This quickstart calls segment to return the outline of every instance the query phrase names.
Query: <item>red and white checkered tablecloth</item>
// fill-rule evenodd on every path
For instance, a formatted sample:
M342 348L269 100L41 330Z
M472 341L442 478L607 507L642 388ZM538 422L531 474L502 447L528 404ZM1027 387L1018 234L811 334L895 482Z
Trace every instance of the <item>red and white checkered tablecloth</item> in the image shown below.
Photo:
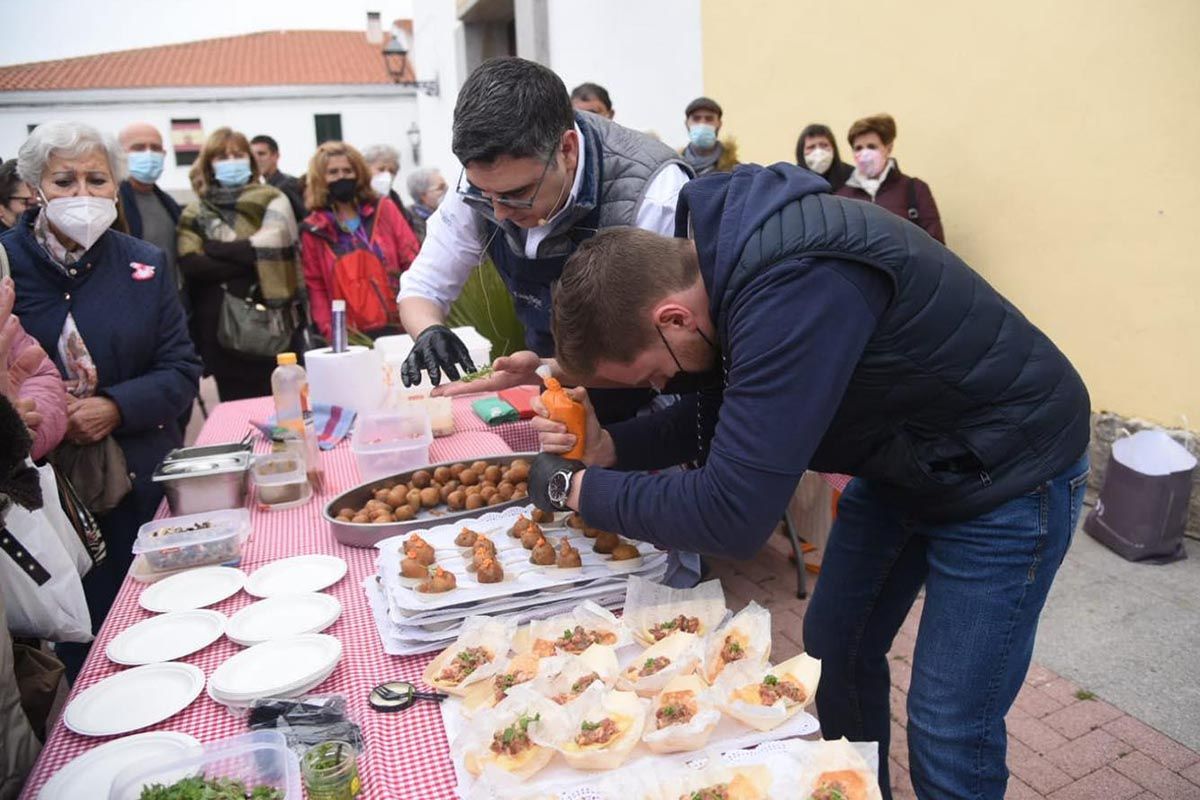
M375 572L375 550L346 547L335 541L319 513L325 501L360 482L347 440L334 449L323 454L327 490L300 508L274 512L252 509L253 533L246 546L241 568L248 573L274 560L300 554L320 553L340 556L348 563L348 575L327 591L337 597L344 608L340 619L324 632L341 639L344 654L334 673L313 692L346 695L351 713L363 729L367 749L360 762L366 800L431 800L454 797L454 774L439 711L433 703L418 703L404 712L387 714L373 711L366 700L370 689L382 681L398 679L418 682L432 655L392 657L383 652L361 583ZM91 650L71 696L122 669L103 655L108 642L120 631L153 615L136 602L145 585L127 579ZM184 732L206 742L247 732L245 721L203 694L185 710L150 729ZM60 720L50 735L41 756L23 791L22 798L33 798L41 786L68 761L106 740L81 736L67 730ZM270 398L224 403L214 409L199 437L198 445L240 440L249 428L248 419L265 419L271 412ZM466 459L513 451L503 437L464 424L455 435L435 440L429 453L432 461ZM182 660L201 668L207 676L241 648L225 638ZM242 592L212 607L230 616L256 599ZM527 450L536 448L532 433L518 433L519 423L509 435L528 439Z
M453 397L453 413L456 432L474 432L487 431L500 436L514 452L535 452L539 449L536 434L527 421L489 425L476 415L472 407L472 401L494 394L483 393Z

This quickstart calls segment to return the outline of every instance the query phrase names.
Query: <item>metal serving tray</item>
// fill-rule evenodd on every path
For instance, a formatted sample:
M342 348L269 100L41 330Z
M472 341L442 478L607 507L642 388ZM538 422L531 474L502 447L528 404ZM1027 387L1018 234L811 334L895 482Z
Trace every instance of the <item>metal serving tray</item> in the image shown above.
M336 518L337 511L347 506L361 508L387 480L408 483L416 471L425 470L432 471L439 467L481 461L491 465L505 466L518 458L531 462L538 453L511 453L501 455L439 462L364 483L337 496L325 505L322 514L330 526L335 539L344 545L368 548L389 537L478 517L483 511L498 511L515 506L529 504L528 498L513 500L479 509L458 511L424 510L413 520L378 524L345 522Z

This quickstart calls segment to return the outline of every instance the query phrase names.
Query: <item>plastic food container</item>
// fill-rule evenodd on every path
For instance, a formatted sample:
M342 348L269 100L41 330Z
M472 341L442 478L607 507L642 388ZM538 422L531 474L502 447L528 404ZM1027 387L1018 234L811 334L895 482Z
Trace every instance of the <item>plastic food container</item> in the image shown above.
M251 472L254 479L259 504L266 508L275 509L295 507L308 501L313 494L306 472L306 465L302 457L294 452L281 452L262 455L255 458Z
M492 346L490 341L483 336L472 326L452 328L452 331L465 345L476 368L482 368L492 363L490 356ZM407 335L383 336L375 341L374 346L386 366L390 366L389 362L400 363L407 357L413 346L413 339ZM425 373L422 373L422 382L402 393L408 393L414 391L425 393L430 389Z
M428 463L428 453L432 438L429 416L423 406L408 404L400 409L364 414L359 417L351 445L361 481L368 481L406 471Z
M144 789L155 784L170 787L181 780L199 778L207 781L222 780L235 780L244 784L248 793L260 787L275 789L284 800L303 800L299 759L287 746L284 734L274 730L265 730L221 740L205 745L199 752L157 764L138 763L124 769L114 780L107 800L139 800Z
M250 513L246 508L213 511L152 521L141 526L132 548L134 555L142 555L151 570L158 572L238 561L242 554L242 546L251 531Z

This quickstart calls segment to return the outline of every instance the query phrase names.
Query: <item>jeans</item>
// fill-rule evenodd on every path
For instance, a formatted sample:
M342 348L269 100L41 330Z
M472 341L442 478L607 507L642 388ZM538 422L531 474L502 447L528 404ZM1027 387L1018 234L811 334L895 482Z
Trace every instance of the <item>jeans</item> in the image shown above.
M1005 717L1020 688L1030 662L1038 618L1076 526L1086 486L1088 466L1086 454L1064 472L1030 492L973 519L955 524L926 524L904 516L881 501L867 481L853 479L842 496L823 560L820 577L805 617L803 637L807 652L823 662L816 702L824 738L879 742L879 781L885 800L891 797L888 767L890 720L888 652L921 587L926 591L915 647L907 705L910 776L918 798L1002 800L1007 783Z

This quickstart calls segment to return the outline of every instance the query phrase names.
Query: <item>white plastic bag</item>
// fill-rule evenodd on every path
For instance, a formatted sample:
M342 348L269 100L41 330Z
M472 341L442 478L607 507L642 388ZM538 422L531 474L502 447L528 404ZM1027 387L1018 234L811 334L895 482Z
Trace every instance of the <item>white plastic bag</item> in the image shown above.
M43 511L53 529L58 536L81 578L91 570L93 563L89 553L59 502L58 487L53 467L47 465L38 468L43 498Z
M59 506L52 474L47 485L46 469L41 474L45 508L31 512L13 503L4 515L2 535L11 537L50 575L49 579L41 585L6 552L0 551L0 589L3 593L7 626L14 636L33 637L58 642L88 642L92 640L91 621L80 576L84 561L70 549L73 543L87 556Z

